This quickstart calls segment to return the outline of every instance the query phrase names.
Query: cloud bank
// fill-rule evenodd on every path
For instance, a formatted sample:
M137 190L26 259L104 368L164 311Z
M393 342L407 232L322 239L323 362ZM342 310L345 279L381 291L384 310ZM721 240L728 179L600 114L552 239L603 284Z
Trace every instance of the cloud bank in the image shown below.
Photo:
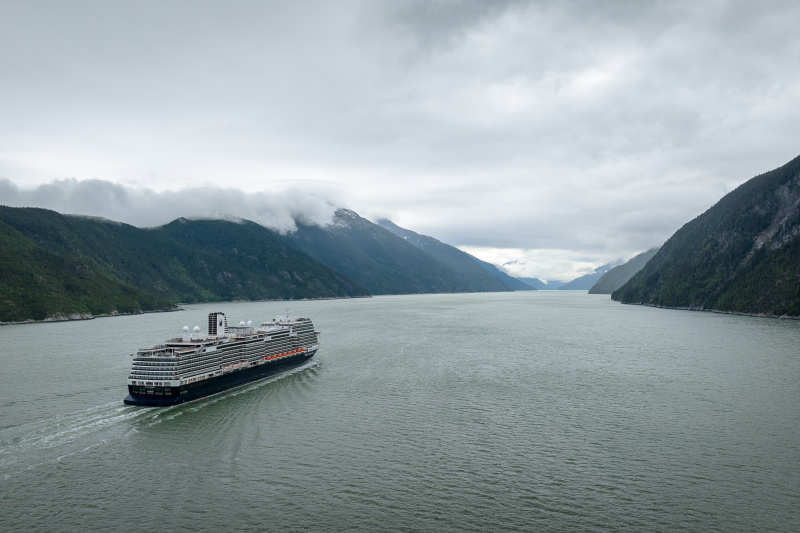
M284 234L296 229L295 220L318 225L323 225L331 220L335 211L334 205L324 198L294 188L278 192L244 192L240 190L209 187L186 188L174 191L155 191L150 189L132 188L102 180L90 180L62 179L30 189L22 189L7 180L0 180L0 203L14 207L42 207L66 214L75 214L101 217L141 227L160 226L178 218L247 219Z

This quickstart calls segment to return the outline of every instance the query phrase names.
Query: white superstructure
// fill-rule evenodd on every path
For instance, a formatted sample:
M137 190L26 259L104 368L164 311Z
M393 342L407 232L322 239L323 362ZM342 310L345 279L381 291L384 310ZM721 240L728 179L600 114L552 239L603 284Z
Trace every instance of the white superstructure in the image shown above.
M135 389L146 388L148 394L169 393L170 387L181 387L219 377L229 373L264 365L270 365L299 354L312 355L319 347L318 338L310 319L281 315L254 328L251 322L242 322L237 326L228 326L224 313L210 313L209 318L209 334L202 337L197 326L190 335L188 326L183 328L183 336L169 340L164 344L139 350L133 355L133 365L127 383Z

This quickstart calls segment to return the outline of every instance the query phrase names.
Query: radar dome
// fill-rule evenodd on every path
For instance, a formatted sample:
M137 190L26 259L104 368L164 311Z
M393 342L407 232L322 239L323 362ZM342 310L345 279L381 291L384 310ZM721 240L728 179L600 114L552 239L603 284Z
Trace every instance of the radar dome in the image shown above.
M182 328L185 333L187 333L189 330L190 329L189 326L185 326Z
M252 326L253 323L252 320L248 320L247 322L247 326Z
M245 322L244 321L240 321L239 325L240 327L244 327L245 326Z
M199 333L200 332L200 328L199 326L195 326L193 329L193 330L195 333Z

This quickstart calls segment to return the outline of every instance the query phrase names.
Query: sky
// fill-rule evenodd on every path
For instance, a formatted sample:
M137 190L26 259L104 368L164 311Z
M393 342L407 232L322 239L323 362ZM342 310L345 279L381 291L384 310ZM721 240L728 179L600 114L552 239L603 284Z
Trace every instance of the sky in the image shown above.
M627 259L662 242L737 186L800 155L800 3L761 1L368 1L80 1L0 0L0 205L47 207L61 212L99 216L147 227L182 217L244 217L286 233L298 218L323 225L340 206L372 219L389 218L402 227L437 238L505 268L514 276L569 280L619 258Z

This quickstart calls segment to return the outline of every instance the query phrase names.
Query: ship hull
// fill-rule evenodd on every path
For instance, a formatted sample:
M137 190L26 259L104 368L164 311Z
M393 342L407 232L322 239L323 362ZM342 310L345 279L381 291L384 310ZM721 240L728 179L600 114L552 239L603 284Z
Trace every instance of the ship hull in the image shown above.
M135 391L145 388L129 386L129 395L123 400L126 405L149 406L171 406L202 398L241 386L299 367L312 358L315 352L302 352L290 357L244 369L235 371L202 381L179 387L165 387L158 391L148 391L142 394Z

